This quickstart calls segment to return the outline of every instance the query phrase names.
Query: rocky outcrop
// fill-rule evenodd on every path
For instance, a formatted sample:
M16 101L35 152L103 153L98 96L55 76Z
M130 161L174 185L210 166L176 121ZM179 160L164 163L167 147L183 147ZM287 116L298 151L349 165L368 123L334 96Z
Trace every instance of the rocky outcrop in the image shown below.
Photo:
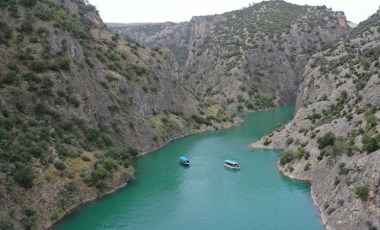
M380 48L380 10L352 31L348 39L332 45L322 52L315 55L309 62L303 75L304 79L301 85L297 101L297 110L293 121L280 130L274 132L255 143L252 147L279 148L285 150L278 163L278 168L287 175L293 178L311 181L312 185L312 196L321 213L323 221L327 229L380 229L380 137L379 133L380 129L379 121L380 117L380 70L379 66Z
M146 45L170 49L180 64L183 80L189 88L199 98L209 101L215 101L227 108L233 109L240 108L255 109L272 107L276 104L294 103L301 76L307 61L312 54L327 44L345 35L350 29L347 24L344 14L340 12L334 12L324 7L299 6L281 1L266 1L251 6L244 9L213 16L194 17L188 22L175 24L171 23L140 25L112 28L117 32L141 43Z
M0 3L0 201L0 229L41 229L51 225L75 207L86 201L102 196L126 184L134 175L132 157L154 150L176 138L204 130L231 125L235 118L221 110L220 106L211 103L203 104L198 101L180 80L178 63L169 51L143 47L138 43L127 41L107 30L94 7L82 0L64 0L60 1L8 1Z

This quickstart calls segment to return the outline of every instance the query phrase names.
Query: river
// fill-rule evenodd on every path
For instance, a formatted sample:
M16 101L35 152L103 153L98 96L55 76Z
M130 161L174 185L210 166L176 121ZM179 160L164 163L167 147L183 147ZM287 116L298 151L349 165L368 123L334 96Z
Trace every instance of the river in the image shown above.
M157 151L137 159L135 163L137 170L136 179L132 180L126 187L115 193L102 199L90 203L67 217L63 222L56 226L57 230L131 229L135 230L152 229L192 229L196 230L207 229L223 230L238 229L257 229L322 230L323 226L317 209L313 204L310 194L310 185L300 181L292 180L281 175L276 168L275 163L282 151L266 150L251 150L248 145L273 129L280 123L285 123L292 118L295 106L283 106L276 109L251 113L245 117L245 122L239 126L224 130L203 133L174 141ZM226 169L223 165L225 158L240 162L241 170ZM178 164L178 158L183 155L187 156L191 162L191 166L187 168Z

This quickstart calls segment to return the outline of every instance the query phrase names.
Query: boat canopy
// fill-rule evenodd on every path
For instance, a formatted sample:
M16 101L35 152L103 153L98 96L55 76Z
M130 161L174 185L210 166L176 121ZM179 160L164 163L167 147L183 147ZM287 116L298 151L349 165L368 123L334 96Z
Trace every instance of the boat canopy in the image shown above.
M224 162L228 164L234 165L239 164L237 162L230 160L225 160Z
M183 156L182 157L181 155L180 160L185 161L189 161L189 159L187 157Z

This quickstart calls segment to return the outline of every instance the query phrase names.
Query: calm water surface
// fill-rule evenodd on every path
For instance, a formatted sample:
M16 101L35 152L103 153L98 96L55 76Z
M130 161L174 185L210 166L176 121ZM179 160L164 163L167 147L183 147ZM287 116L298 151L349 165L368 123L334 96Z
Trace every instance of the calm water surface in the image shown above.
M255 140L274 129L279 123L285 123L292 118L295 106L284 106L273 110L252 113L246 116L246 121L240 126L225 130L204 133L175 141L156 152L140 158L136 160L135 164L138 171L136 179L130 182L127 187L111 195L87 205L66 218L56 229L80 230L111 229L131 229L135 230L146 229L215 229L219 230L228 229L260 229L319 230L323 228L318 211L313 205L310 195L310 186L303 182L291 180L283 176L276 170L275 163L282 151L262 150L252 150L247 146ZM222 162L226 159L231 159L239 162L242 170L236 171L224 167ZM192 165L188 168L178 165L178 159L182 154L189 157Z

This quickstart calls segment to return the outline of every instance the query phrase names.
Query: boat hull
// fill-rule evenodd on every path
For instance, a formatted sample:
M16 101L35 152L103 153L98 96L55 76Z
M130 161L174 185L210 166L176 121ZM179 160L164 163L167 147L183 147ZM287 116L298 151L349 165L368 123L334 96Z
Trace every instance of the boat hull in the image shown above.
M233 166L226 164L224 164L224 166L232 169L240 169L240 166Z
M182 165L185 166L190 166L190 163L182 162L178 162Z

